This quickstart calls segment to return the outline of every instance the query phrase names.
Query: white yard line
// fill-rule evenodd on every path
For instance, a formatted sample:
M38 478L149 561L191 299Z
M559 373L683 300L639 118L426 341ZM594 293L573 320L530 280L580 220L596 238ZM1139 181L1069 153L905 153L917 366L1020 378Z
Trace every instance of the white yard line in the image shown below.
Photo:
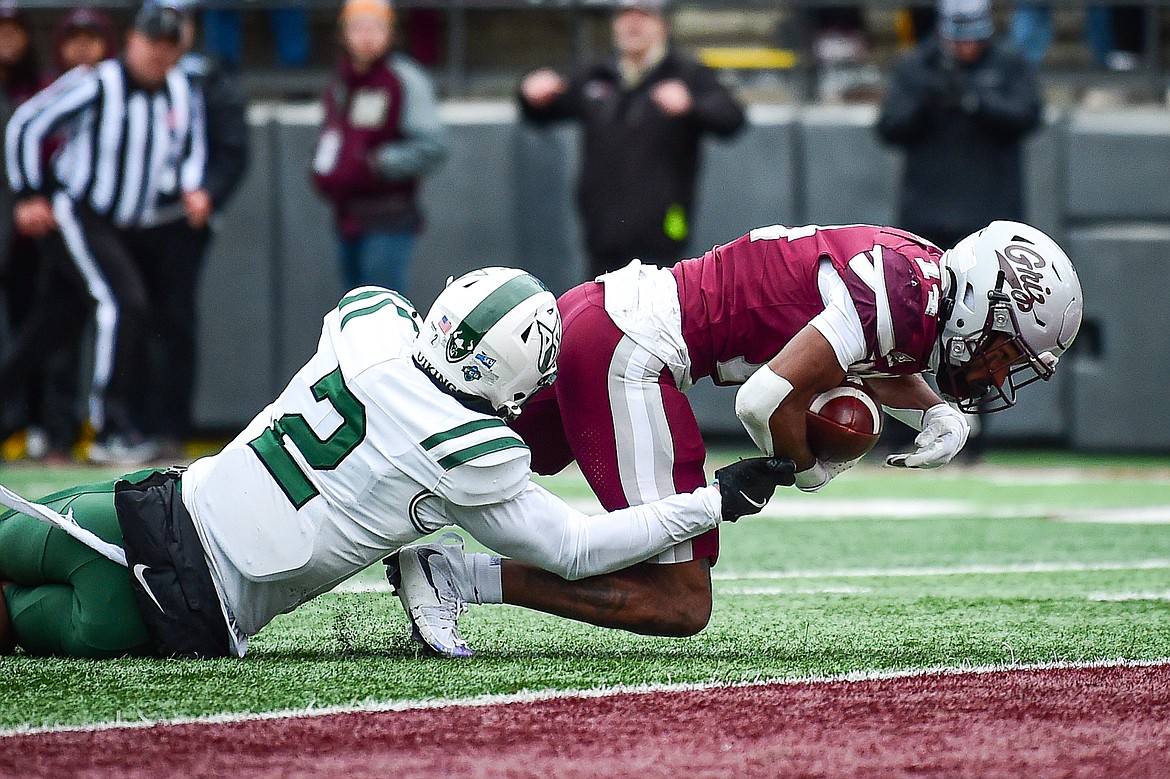
M834 578L898 578L967 575L988 575L1111 571L1144 570L1170 570L1170 559L1150 559L1134 561L1102 562L1034 562L1014 564L971 564L967 565L879 568L853 568L777 571L764 570L754 571L722 571L715 569L712 573L713 580L726 581L774 580Z
M759 521L759 519L813 521L949 518L1010 519L1034 518L1064 522L1107 524L1170 524L1170 505L1132 506L1119 507L1097 506L1082 508L1044 504L1022 504L988 507L972 501L945 500L857 499L829 499L820 501L783 502L775 499L756 517L750 517L744 521Z
M1136 507L1120 507L1105 509L1098 508L1079 510L1073 510L1062 512L1053 518L1062 522L1110 524L1170 524L1170 506L1161 505Z
M1170 601L1170 590L1157 592L1120 592L1116 593L1098 592L1090 593L1087 597L1089 601L1108 602L1154 601Z
M524 704L557 699L589 699L628 695L693 691L726 688L749 688L770 685L797 685L824 683L881 681L930 676L974 675L1004 672L1131 667L1156 667L1170 664L1170 658L1145 661L1135 661L1120 658L1087 662L1064 662L970 666L938 666L922 669L883 671L858 671L835 675L757 679L738 682L713 682L682 684L650 684L631 686L624 685L572 690L539 690L497 695L485 695L462 699L440 699L380 702L374 701L351 705L306 708L254 713L236 713L154 720L116 721L77 725L0 729L0 739L18 736L70 732L91 732L121 729L134 730L163 726L199 724L230 724L281 719L317 717L347 714Z
M842 568L791 570L783 571L769 570L741 571L714 569L712 579L719 582L731 582L769 580L799 580L873 578L899 578L986 575L1123 571L1143 571L1170 570L1170 559L1148 559L1135 561L1061 562L1034 562L1011 564L969 564L949 566L895 567L887 568ZM386 581L372 582L349 580L338 585L332 593L382 593L391 591ZM842 591L827 588L817 588L808 592L825 592ZM721 589L725 594L750 594ZM756 594L771 594L769 591ZM782 592L795 592L790 589Z
M872 588L840 585L831 585L820 587L770 587L766 586L754 587L721 587L716 591L722 595L752 596L791 595L840 594L862 594L872 592Z
M1170 505L1083 508L1045 504L1022 504L988 507L975 501L940 499L866 499L833 498L797 496L794 500L781 496L772 500L759 515L743 520L751 523L766 520L796 521L882 520L889 519L897 520L968 517L986 519L1038 518L1066 522L1116 524L1170 524ZM592 499L578 498L567 501L572 508L587 514L597 514L603 509Z

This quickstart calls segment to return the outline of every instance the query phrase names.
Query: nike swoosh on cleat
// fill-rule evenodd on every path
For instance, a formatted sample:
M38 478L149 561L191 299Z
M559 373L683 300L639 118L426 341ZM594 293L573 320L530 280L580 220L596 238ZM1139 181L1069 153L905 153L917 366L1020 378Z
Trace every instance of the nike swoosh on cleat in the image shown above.
M140 563L134 565L132 569L133 575L139 582L147 594L161 612L166 613L144 578L144 573L149 567Z
M768 500L757 502L753 500L748 496L741 490L740 492L741 496L746 501L755 508L759 509L763 508L766 504Z

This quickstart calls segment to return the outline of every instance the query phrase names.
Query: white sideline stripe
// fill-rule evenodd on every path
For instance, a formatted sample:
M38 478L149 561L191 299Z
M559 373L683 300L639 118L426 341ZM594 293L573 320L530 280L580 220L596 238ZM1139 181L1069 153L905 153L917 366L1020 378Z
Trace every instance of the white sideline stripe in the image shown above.
M1140 507L1120 507L1107 509L1081 510L1065 512L1055 518L1062 522L1114 524L1170 524L1170 506L1161 506L1155 505Z
M841 585L839 586L809 587L790 588L786 587L736 587L720 588L717 592L723 595L756 596L767 595L797 595L820 594L860 594L872 592L873 588Z
M792 501L777 496L759 513L758 518L789 520L794 519L828 519L885 518L906 519L923 517L956 515L960 516L986 515L989 511L972 502L949 500L853 499L823 499L808 498Z
M256 713L235 713L153 720L117 721L78 725L0 729L0 738L57 733L80 733L116 730L139 730L162 726L202 724L231 724L282 719L306 718L347 714L524 704L561 699L591 699L628 695L711 690L727 688L753 688L771 685L791 686L823 683L884 681L929 676L977 675L993 673L1128 667L1137 668L1170 665L1170 657L1151 660L1132 660L1117 658L1086 662L1015 663L977 666L938 666L920 669L883 671L854 671L841 674L761 679L737 682L705 682L701 683L622 685L573 690L547 690L476 696L469 698L379 702L371 701L363 704L295 709Z
M799 520L909 519L953 517L971 517L1005 519L1036 518L1064 522L1111 524L1170 524L1170 506L1160 505L1129 507L1104 506L1084 508L1057 507L1041 504L1021 504L988 508L973 502L947 500L849 499L791 502L773 499L758 516L747 519L754 522L760 519Z
M967 575L994 575L1151 570L1170 570L1170 559L1149 559L1147 560L1107 562L1036 562L1013 564L974 564L950 566L916 567L816 569L781 571L762 570L752 571L712 571L712 579L719 582L852 578L902 578ZM391 591L388 582L356 582L351 580L342 583L333 589L332 593L381 593ZM720 592L731 594L749 594L720 589ZM828 592L832 590L822 588L815 591ZM773 594L769 591L757 594Z
M1170 569L1170 559L1151 559L1136 561L1106 562L1044 562L1013 564L977 564L940 567L859 568L841 569L774 571L712 572L712 579L724 581L804 579L823 578L854 578L919 577L965 575L983 575L1148 570L1161 570Z
M1127 592L1113 593L1099 592L1091 593L1087 596L1089 601L1114 602L1147 601L1170 601L1170 590L1158 592Z
M837 499L801 496L794 501L781 496L775 498L757 515L746 520L753 523L762 520L796 521L801 520L824 521L865 519L907 519L965 517L1008 519L1019 518L1040 518L1064 522L1113 524L1170 524L1170 505L1074 508L1037 504L1021 504L988 508L972 501L936 499ZM588 515L602 511L598 503L591 499L580 498L567 501L571 507Z

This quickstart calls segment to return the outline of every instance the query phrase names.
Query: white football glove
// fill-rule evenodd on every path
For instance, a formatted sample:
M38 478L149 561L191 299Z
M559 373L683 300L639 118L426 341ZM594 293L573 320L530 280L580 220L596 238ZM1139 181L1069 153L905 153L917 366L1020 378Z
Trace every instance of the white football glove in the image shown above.
M923 428L914 441L916 448L913 452L889 455L886 460L886 465L898 467L931 469L939 467L951 461L966 443L971 428L963 414L945 403L939 403L926 410L923 419Z
M807 492L816 492L824 486L831 480L851 468L859 462L860 457L850 461L839 463L827 462L818 460L810 468L795 474L795 485L801 490Z

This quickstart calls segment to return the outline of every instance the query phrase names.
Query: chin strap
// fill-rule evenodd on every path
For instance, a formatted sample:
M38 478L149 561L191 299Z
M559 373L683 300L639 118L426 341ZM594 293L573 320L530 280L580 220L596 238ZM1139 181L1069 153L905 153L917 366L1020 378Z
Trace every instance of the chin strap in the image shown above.
M988 292L989 305L992 331L999 332L1004 332L1014 336L1018 334L1011 315L1011 300L1008 294L1003 291L1003 287L1006 281L1005 273L1001 270L998 274L995 288Z
M938 322L938 329L940 340L941 340L942 333L949 321L954 309L957 290L957 280L953 271L947 266L946 271L950 281L949 285L950 289L949 294L943 295L939 303Z

